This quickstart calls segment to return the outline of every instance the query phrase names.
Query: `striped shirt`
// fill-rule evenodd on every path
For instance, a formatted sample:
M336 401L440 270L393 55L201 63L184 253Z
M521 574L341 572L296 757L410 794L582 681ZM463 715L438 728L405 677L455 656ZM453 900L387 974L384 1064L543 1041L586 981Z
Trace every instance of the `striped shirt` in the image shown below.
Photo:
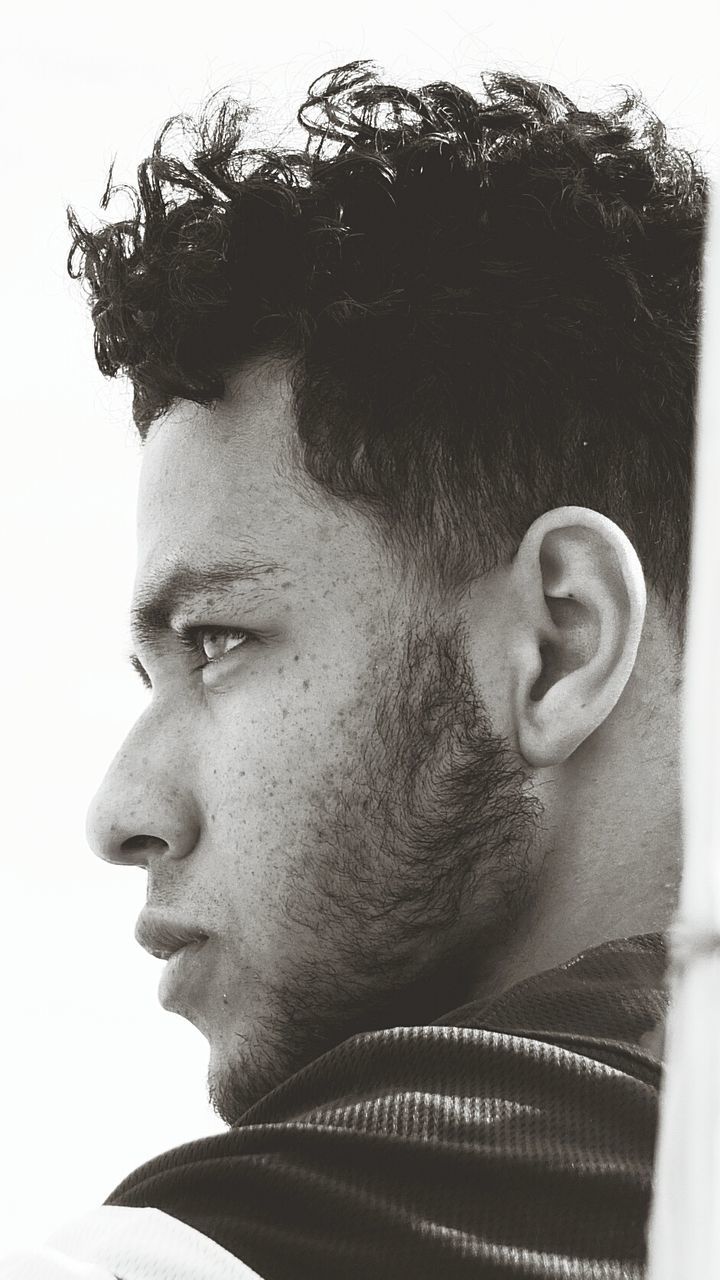
M658 1032L667 1009L666 950L662 934L606 942L562 966L535 976L488 1001L471 1003L431 1024L355 1035L301 1070L248 1111L235 1128L162 1154L132 1173L89 1218L57 1237L51 1247L100 1268L96 1280L250 1280L519 1280L638 1280L643 1277L661 1072ZM40 1280L96 1273L34 1271ZM126 1242L122 1261L107 1239ZM171 1256L185 1256L189 1270L168 1262ZM143 1240L135 1254L128 1241Z

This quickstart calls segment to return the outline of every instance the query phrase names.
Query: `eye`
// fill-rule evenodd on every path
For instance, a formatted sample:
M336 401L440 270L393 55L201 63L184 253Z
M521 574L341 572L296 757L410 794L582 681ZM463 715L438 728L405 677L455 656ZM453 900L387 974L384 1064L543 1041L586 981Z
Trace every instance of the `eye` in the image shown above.
M244 644L247 640L247 634L241 631L218 628L208 628L199 632L198 642L201 649L208 662L214 661L223 656L228 652Z
M248 633L240 629L215 626L196 626L185 629L180 633L180 640L201 659L201 666L206 666L218 662L234 650L246 644L250 638Z

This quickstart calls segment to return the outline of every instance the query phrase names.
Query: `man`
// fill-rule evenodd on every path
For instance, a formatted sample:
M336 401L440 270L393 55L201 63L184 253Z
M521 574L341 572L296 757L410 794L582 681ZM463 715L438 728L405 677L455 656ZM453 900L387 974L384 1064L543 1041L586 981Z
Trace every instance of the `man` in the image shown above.
M184 133L189 159L168 128L140 170L134 215L90 232L73 217L73 269L90 287L99 368L131 377L143 450L133 661L149 691L148 706L114 760L90 813L90 842L101 857L147 871L147 905L136 927L139 943L167 960L160 1002L192 1021L209 1041L209 1093L229 1132L164 1155L130 1176L88 1226L63 1238L63 1255L141 1278L179 1251L168 1274L290 1277L634 1277L642 1274L659 1082L667 930L679 881L678 693L686 590L703 184L689 157L671 148L659 123L630 101L608 117L579 110L551 86L490 76L478 97L443 83L413 93L380 83L370 67L355 63L317 81L299 115L309 134L305 153L242 150L246 111L226 102Z

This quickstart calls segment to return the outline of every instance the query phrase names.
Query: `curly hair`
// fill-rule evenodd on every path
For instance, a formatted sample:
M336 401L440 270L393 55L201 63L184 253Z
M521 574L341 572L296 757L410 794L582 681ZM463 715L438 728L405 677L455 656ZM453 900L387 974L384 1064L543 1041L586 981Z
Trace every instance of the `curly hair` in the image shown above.
M209 405L225 395L230 375L255 356L288 361L302 467L317 484L363 509L389 543L440 583L460 587L514 551L531 521L550 507L571 504L594 507L616 521L634 542L649 581L667 605L681 638L687 587L701 257L707 184L691 156L669 144L666 130L639 97L626 92L616 108L603 114L582 110L553 86L499 73L483 76L476 96L450 83L434 83L413 91L381 82L372 64L355 61L315 80L297 117L307 134L304 150L262 150L243 145L251 110L230 97L214 98L196 120L183 116L170 119L140 166L128 216L90 231L69 211L73 241L68 268L91 293L97 363L105 375L127 374L134 385L134 417L141 434L179 398ZM118 193L110 173L102 208Z

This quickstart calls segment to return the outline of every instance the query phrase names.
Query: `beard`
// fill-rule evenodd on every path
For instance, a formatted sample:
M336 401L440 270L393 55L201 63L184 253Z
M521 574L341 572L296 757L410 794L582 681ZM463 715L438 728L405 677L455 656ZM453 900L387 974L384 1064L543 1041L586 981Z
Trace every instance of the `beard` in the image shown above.
M312 829L303 832L283 903L282 924L294 940L311 938L313 946L295 945L292 971L266 989L266 1013L236 1056L209 1074L209 1100L226 1125L236 1125L258 1099L316 1057L357 1032L433 1021L470 998L481 974L490 973L530 897L543 809L507 740L495 733L476 687L462 627L417 620L406 626L394 667L375 670L378 699L352 752L353 768L337 778L315 808Z

